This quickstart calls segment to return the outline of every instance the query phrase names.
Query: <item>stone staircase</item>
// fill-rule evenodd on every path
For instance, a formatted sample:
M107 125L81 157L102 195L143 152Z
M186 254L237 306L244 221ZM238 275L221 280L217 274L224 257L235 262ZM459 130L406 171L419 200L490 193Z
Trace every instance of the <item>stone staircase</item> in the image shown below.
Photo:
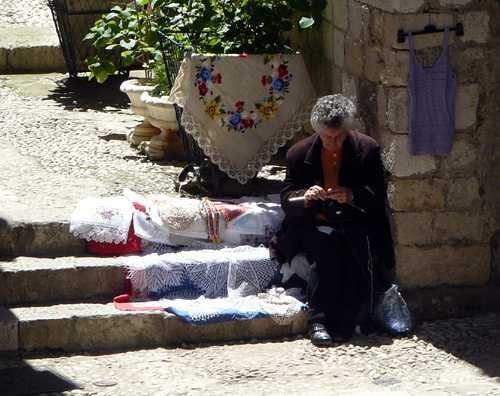
M23 351L46 350L87 351L147 348L186 343L215 342L256 339L270 339L289 336L302 332L305 328L305 315L301 315L291 324L284 326L278 325L271 319L256 319L201 326L191 326L172 314L160 311L120 311L113 306L112 298L124 292L125 280L124 269L120 262L112 257L86 255L86 244L69 234L69 224L55 223L50 225L34 224L12 227L9 234L4 227L0 246L4 253L8 244L16 256L10 257L6 256L0 257L0 345L0 351ZM46 246L51 248L42 250L35 256L35 246ZM26 244L26 234L34 243ZM57 251L58 255L50 257L51 252Z

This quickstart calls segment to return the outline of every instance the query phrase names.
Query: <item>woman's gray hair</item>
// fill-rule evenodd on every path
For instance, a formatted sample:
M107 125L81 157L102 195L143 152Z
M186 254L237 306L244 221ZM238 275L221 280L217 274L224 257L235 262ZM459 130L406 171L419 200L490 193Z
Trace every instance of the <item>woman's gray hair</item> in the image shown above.
M351 100L340 94L324 96L318 99L312 110L310 119L311 125L316 132L326 128L333 128L335 129L344 128L348 129L354 124L355 120L356 107Z

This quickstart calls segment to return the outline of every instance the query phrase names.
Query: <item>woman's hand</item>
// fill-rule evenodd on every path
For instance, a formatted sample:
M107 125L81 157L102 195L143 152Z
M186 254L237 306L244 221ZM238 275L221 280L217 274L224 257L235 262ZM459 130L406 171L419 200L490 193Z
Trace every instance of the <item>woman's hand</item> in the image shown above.
M327 197L337 201L337 202L341 203L352 202L353 198L353 193L351 189L346 187L335 187L337 188L332 188L327 191Z
M315 185L314 185L307 190L304 195L306 205L310 203L314 200L320 200L325 201L328 197L327 193L321 186Z

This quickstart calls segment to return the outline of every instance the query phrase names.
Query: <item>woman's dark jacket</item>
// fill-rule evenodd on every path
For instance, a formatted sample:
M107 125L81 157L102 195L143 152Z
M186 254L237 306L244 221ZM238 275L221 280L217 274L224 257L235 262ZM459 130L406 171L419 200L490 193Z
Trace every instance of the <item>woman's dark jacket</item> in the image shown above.
M384 205L387 189L385 181L383 168L380 157L380 149L378 143L369 136L351 130L344 141L341 164L339 172L339 186L348 187L353 191L353 204L364 211L359 210L345 204L340 205L350 211L352 217L356 222L370 225L374 231L371 242L373 250L386 268L394 267L394 252L390 228ZM323 186L323 173L321 157L322 141L317 133L295 144L287 153L287 159L288 165L283 189L280 194L282 208L286 215L281 228L271 241L270 246L270 252L271 258L276 259L281 263L290 261L301 249L300 241L303 233L310 230L321 206L314 204L305 209L302 200L290 201L289 198L303 196L308 188L314 185Z

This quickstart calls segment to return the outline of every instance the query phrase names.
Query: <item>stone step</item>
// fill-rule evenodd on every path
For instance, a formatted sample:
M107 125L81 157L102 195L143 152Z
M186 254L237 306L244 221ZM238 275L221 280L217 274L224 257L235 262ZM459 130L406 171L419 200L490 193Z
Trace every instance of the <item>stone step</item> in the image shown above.
M125 282L125 273L123 265L117 260L112 257L89 256L85 257L66 256L53 258L18 257L8 261L0 261L0 305L21 305L35 304L58 301L87 301L91 299L105 299L110 302L114 297L124 292Z
M50 25L43 27L32 26L12 27L6 27L0 28L0 73L17 73L66 72L67 69L57 34L54 26Z
M115 308L113 303L104 304L94 303L81 303L79 304L61 304L57 305L9 308L0 307L0 350L6 351L25 350L23 351L44 350L86 351L148 348L187 343L224 342L257 339L273 339L287 337L302 333L306 330L307 315L304 310L290 324L280 325L270 318L264 318L241 321L236 321L199 326L192 326L174 315L163 311L121 311Z
M73 255L84 254L87 252L87 242L83 239L76 237L69 232L70 225L69 221L15 222L10 222L3 221L0 217L0 259L7 256L14 257L20 256L49 257L59 256L73 254Z

